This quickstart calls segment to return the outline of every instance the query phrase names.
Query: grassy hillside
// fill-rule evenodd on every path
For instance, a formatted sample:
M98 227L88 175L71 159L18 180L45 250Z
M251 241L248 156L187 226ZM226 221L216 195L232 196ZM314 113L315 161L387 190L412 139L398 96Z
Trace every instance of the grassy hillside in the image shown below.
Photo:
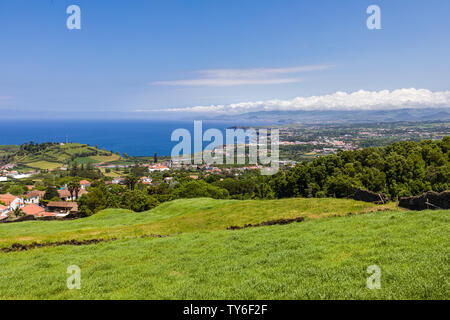
M365 213L380 210L395 209L393 204L382 206L348 199L304 198L273 200L250 200L246 201L230 200L218 200L203 198L178 200L165 203L148 212L136 213L120 209L108 209L88 218L70 221L33 221L14 224L0 224L0 248L16 242L23 243L68 240L68 239L121 238L137 237L146 234L155 234L170 235L179 233L224 230L233 225L242 226L249 223L254 224L281 218L293 218L301 216L312 219L321 217Z
M75 143L61 145L59 144L55 144L43 150L36 152L31 152L19 153L16 157L15 161L19 164L32 168L41 169L47 169L51 170L62 166L70 162L76 162L79 164L95 163L116 161L121 159L121 157L108 151L98 149L88 145Z
M15 145L0 145L0 157L1 157L14 154L19 150L19 146Z
M0 253L0 299L105 299L109 298L134 299L449 299L449 249L448 245L449 227L448 211L399 212L385 211L352 216L310 219L305 222L281 226L260 227L235 231L193 232L162 239L128 239L79 247L63 246L31 250L26 252ZM195 215L194 203L188 201L184 212L182 202L170 203L175 216L161 212L153 217L158 222ZM378 265L382 270L380 291L366 289L367 269L369 265ZM66 285L67 275L66 270L69 265L78 265L81 269L81 290L67 290ZM116 221L118 212L110 214L103 212L103 216L86 219L88 224L100 219L105 226L107 220ZM254 217L264 213L265 209L253 211ZM251 209L239 213L251 216ZM36 228L45 229L44 225L35 223ZM209 208L203 207L199 212L208 212ZM23 224L25 229L30 229L30 224ZM6 225L21 230L21 226ZM2 239L6 229L2 226ZM261 207L260 203L252 209ZM279 214L283 210L274 210Z

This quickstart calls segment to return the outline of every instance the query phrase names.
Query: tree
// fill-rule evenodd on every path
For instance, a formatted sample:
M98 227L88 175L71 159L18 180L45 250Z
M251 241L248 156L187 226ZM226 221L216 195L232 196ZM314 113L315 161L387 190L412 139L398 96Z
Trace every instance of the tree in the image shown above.
M85 194L78 199L78 203L80 211L85 214L90 215L94 214L101 210L106 209L108 205L106 197L103 191L99 188L94 187L90 189L89 193Z
M55 198L56 196L59 200L59 194L54 186L47 186L47 187L45 191L44 200L48 200L49 201Z
M77 200L81 187L80 183L78 180L74 179L67 184L67 188L71 196L71 199L73 199Z
M24 186L18 185L13 185L9 187L7 191L11 194L17 196L23 194L26 189Z
M347 197L353 194L357 189L360 184L356 179L348 176L340 175L332 176L327 179L326 187L328 195L331 196L340 198Z
M211 185L204 181L190 181L185 183L181 184L181 186L174 190L173 194L174 198L191 198L208 197L218 199L225 199L229 197L229 192L225 189Z
M125 179L125 183L130 190L134 190L135 186L137 183L139 179L136 176L132 175L127 175Z
M79 194L81 187L80 182L77 180L73 182L73 186L75 195L75 199L78 200Z
M8 215L11 217L17 217L15 218L19 217L24 216L27 214L21 210L23 209L21 209L18 205L14 210L10 211Z
M121 207L137 212L145 211L151 209L159 204L155 197L151 197L145 192L138 190L127 190L122 196Z
M79 176L78 175L79 172L78 165L76 162L74 162L70 171L70 175L73 177Z
M71 198L71 199L75 199L74 198L73 194L75 189L75 185L74 181L72 181L67 184L67 188L70 194Z
M157 153L154 153L154 163L157 163L158 162L158 158Z

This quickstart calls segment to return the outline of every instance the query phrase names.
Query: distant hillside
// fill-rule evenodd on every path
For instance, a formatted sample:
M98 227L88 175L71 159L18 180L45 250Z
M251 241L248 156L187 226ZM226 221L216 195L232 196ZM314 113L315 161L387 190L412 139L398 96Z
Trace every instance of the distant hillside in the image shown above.
M294 111L268 111L254 112L237 115L228 115L216 117L213 120L265 121L273 124L280 123L303 123L307 124L324 123L363 123L386 122L409 121L443 121L450 120L450 107L446 108L409 109L387 110L356 110L352 111L336 110L324 110L306 111L302 110Z
M9 159L9 162L14 162L17 164L32 168L52 170L63 166L63 165L75 162L79 164L96 163L103 163L115 161L121 159L120 155L114 154L109 151L99 149L95 147L84 144L74 143L62 144L43 143L45 144L25 144L21 146L0 146L0 158L3 151L9 150L13 157Z
M15 145L0 145L0 162L3 158L5 159L16 154L20 148L19 146Z

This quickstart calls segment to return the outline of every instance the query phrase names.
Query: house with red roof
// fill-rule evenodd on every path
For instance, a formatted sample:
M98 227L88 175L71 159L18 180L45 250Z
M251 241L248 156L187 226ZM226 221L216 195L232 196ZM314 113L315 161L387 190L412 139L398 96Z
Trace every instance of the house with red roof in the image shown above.
M58 190L59 198L64 201L73 201L77 199L75 192L74 191L72 196L67 188L65 188L61 190ZM78 198L79 198L84 194L89 193L84 189L80 189L78 193Z
M18 207L22 207L24 205L23 200L21 197L17 197L11 194L7 193L8 194L0 194L0 202L4 203L8 208L10 212Z
M89 181L85 180L81 180L80 183L82 189L86 189L86 188L91 186L91 183Z
M45 196L45 191L35 190L34 190L26 193L24 200L25 204L39 204L41 199Z
M152 181L152 178L150 177L141 177L140 179L143 184L146 185L151 185Z
M0 204L0 217L5 216L7 216L7 214L9 211L9 207L5 206Z
M41 214L45 213L45 209L35 204L30 204L21 208L21 209L25 214L30 215L37 216L40 214Z

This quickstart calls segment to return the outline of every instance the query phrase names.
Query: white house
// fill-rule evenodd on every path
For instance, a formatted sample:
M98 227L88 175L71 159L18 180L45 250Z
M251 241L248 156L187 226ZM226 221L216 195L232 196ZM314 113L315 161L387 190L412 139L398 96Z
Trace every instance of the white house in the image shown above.
M13 200L9 206L11 212L12 211L16 209L16 208L20 208L24 206L23 200L21 198L17 198Z
M27 173L29 174L16 174L11 176L15 179L20 179L29 178L33 175L31 174Z
M141 177L141 182L146 185L150 185L152 182L152 178L150 177Z
M159 164L153 164L155 165L150 165L148 168L149 172L160 171L160 172L164 171L168 171L170 169L167 166Z
M7 213L17 208L18 207L23 207L24 204L22 198L14 196L14 195L7 193L9 194L0 194L0 201L2 202L6 205L7 209Z
M26 198L24 199L24 203L27 204L39 204L41 199L44 197L45 193L45 191L44 191L35 190L31 191L26 194Z

